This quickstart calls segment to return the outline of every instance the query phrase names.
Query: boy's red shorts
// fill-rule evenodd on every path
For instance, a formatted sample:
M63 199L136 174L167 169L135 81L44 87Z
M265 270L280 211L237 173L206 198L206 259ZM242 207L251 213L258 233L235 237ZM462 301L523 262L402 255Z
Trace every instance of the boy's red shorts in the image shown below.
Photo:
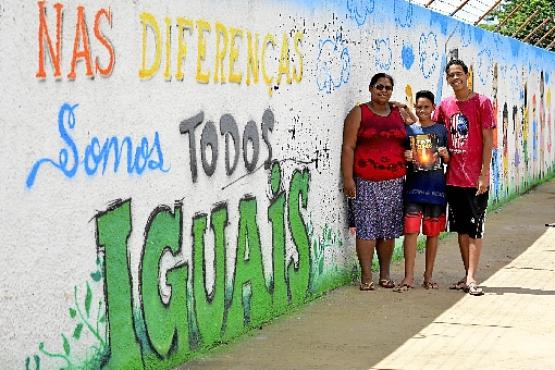
M438 236L443 231L445 231L446 225L446 221L445 206L432 204L414 203L407 203L405 207L404 224L404 234L419 234L422 227L422 234L427 236L434 237Z

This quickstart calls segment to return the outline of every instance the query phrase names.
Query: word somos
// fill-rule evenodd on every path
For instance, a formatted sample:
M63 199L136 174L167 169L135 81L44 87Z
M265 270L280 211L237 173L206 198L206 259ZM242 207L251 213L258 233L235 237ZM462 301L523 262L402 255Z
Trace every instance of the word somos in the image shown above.
M168 173L169 169L164 167L164 156L158 132L154 133L152 143L144 136L135 144L129 136L122 138L115 136L107 138L102 142L98 137L93 137L85 148L79 148L71 133L75 128L77 121L75 111L79 104L71 105L65 102L58 112L58 132L65 145L59 152L57 160L46 158L41 158L34 163L26 179L26 188L32 188L35 183L40 169L45 165L49 165L57 169L67 177L72 179L77 173L81 166L87 175L93 176L99 173L105 174L111 162L113 173L118 173L121 167L125 166L126 173L139 175L148 170L157 170Z

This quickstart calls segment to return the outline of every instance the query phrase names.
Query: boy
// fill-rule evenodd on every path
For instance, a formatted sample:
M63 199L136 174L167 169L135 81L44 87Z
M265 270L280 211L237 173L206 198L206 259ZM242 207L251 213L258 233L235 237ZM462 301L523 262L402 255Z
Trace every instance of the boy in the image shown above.
M448 62L445 70L447 83L453 88L454 96L443 98L434 113L434 120L445 124L449 132L448 145L451 159L447 169L446 182L446 193L449 204L449 229L457 232L460 251L466 273L466 277L454 284L452 288L464 290L471 295L478 296L483 294L483 290L478 284L475 276L478 266L482 248L483 228L488 199L488 188L490 180L490 167L492 156L494 120L492 103L490 99L474 92L468 88L468 68L463 61L454 59Z
M405 266L405 276L400 284L394 291L402 293L412 288L414 284L414 266L416 253L417 238L422 225L422 233L427 236L426 243L426 264L422 286L427 289L437 289L439 285L432 280L433 267L436 255L439 233L445 229L446 219L445 211L446 207L445 182L443 164L449 162L449 155L446 149L448 133L444 125L432 121L432 113L435 109L434 96L430 91L423 90L416 93L416 114L419 122L406 127L411 149L405 152L405 159L409 162L405 188L404 246Z

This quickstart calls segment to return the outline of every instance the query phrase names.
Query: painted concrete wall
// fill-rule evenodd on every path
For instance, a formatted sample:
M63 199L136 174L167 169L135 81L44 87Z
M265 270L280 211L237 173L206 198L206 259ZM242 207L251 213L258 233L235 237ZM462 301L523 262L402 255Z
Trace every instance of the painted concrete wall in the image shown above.
M0 224L2 234L0 340L6 346L0 355L2 368L167 368L185 361L192 354L236 336L348 280L357 269L352 239L346 234L340 178L340 153L343 117L357 103L368 99L367 84L372 74L384 70L397 78L393 99L410 102L417 89L431 89L439 97L450 93L442 72L448 58L455 53L472 66L473 89L494 98L498 125L492 182L493 200L503 200L553 171L555 55L438 15L403 1L119 1L47 2L0 0L0 106L2 182Z

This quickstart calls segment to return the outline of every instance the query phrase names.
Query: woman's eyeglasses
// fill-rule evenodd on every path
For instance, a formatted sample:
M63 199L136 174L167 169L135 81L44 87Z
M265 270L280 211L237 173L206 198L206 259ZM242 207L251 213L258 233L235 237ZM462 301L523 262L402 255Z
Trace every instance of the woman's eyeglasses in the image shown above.
M383 91L385 89L387 91L391 91L393 90L393 86L389 85L378 84L373 86L375 87L373 88L379 89L377 90Z

